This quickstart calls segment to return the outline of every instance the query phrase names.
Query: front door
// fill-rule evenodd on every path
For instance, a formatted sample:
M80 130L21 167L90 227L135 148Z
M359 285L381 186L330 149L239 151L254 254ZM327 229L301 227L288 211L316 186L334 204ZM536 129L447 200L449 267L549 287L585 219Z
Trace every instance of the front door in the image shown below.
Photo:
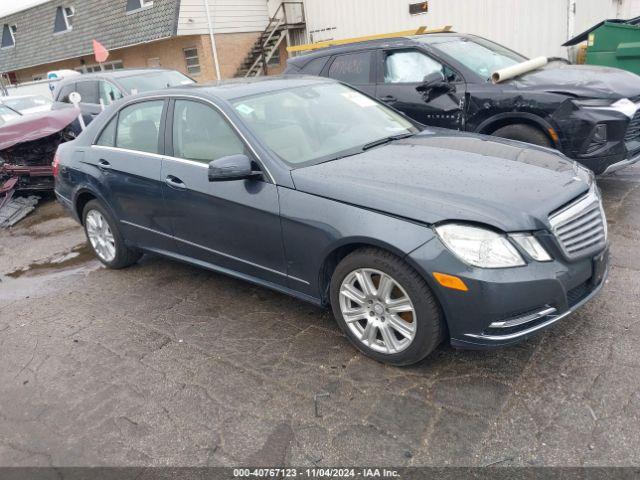
M172 219L178 252L182 255L217 267L282 285L287 281L279 213L278 195L276 186L263 178L210 182L208 178L208 165L210 161L226 156L243 153L252 156L234 129L212 105L196 101L176 99L170 108L171 130L167 137L169 145L167 151L173 153L163 160L162 177L165 182L163 189L168 212Z
M165 100L151 100L134 103L124 108L106 125L96 142L85 156L85 161L95 168L100 177L99 184L104 187L103 196L121 223L121 228L126 239L136 245L144 248L156 250L174 250L174 245L171 236L171 225L165 214L162 193L163 180L161 178L162 158L161 153L163 145L160 134L163 130L165 104Z
M447 67L418 49L391 49L380 51L378 59L379 68L377 76L376 95L378 99L399 110L420 123L427 125L462 130L464 126L463 116L465 85L458 75ZM437 76L442 73L442 78L448 82L451 92L425 89L424 78L428 76Z

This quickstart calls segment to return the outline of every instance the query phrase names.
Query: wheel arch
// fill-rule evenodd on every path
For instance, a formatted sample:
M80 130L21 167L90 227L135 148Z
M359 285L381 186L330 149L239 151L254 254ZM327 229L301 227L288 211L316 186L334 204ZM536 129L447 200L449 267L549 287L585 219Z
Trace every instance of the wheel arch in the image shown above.
M113 211L101 195L91 188L82 187L75 192L73 199L73 209L80 223L83 224L82 214L86 204L92 200L97 200L107 209L109 213L113 215Z
M560 148L559 142L556 141L557 135L557 129L550 124L547 120L535 114L527 112L508 112L496 115L489 118L480 123L476 129L475 133L490 135L499 129L505 126L519 124L528 125L538 129L545 134L556 150ZM555 133L555 137L549 133L551 130Z

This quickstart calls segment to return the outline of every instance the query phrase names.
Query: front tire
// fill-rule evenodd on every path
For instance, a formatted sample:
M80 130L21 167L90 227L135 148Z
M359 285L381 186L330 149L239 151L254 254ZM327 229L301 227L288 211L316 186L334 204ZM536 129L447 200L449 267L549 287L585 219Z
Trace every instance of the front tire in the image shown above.
M433 294L423 278L402 260L388 252L372 248L354 251L342 260L334 271L331 281L330 294L332 309L337 322L354 346L367 355L381 362L399 366L417 363L430 354L443 339L445 330L441 311Z
M137 262L143 254L139 250L135 250L127 246L117 226L117 224L104 206L98 200L91 200L85 206L83 212L83 224L88 241L94 253L101 262L110 269L119 269L127 267Z
M513 125L508 125L495 131L492 135L503 138L524 142L543 147L553 148L550 140L544 132L539 129L529 125L519 124L515 124Z

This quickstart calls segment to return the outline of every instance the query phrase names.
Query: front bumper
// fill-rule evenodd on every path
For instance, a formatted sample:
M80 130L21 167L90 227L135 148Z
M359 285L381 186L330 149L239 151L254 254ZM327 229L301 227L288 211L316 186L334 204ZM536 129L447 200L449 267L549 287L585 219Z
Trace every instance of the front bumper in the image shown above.
M631 139L626 137L632 120L621 112L605 108L577 107L570 102L566 102L551 117L557 128L561 139L560 149L564 154L580 163L598 175L608 174L637 162L640 158L640 137ZM600 144L594 144L594 134L598 125L606 127L606 141Z
M452 346L463 348L482 349L515 344L527 338L567 317L595 296L604 284L608 269L608 249L596 255L569 262L564 260L561 255L555 255L556 260L549 262L532 262L525 266L505 269L480 269L464 265L443 246L438 239L434 239L410 254L410 260L420 269L439 299L447 322ZM444 288L431 277L434 271L446 273L460 277L469 288L466 292Z

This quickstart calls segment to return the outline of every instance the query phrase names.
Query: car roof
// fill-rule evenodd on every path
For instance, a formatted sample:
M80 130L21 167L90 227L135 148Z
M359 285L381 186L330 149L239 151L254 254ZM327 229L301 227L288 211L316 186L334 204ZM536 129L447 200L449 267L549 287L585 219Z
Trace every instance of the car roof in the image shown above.
M339 83L331 79L301 75L288 75L286 76L277 76L246 78L226 80L221 82L214 82L202 84L194 84L143 93L136 96L136 98L161 95L200 95L204 97L211 97L228 101L253 95L291 89L299 87L328 83Z
M472 37L472 35L463 33L451 32L444 32L442 33L435 33L377 39L332 46L322 48L294 57L287 61L292 64L302 64L312 59L331 55L350 52L354 50L361 50L372 49L391 46L414 46L419 43L437 43L448 37Z
M174 71L169 69L155 68L145 68L135 69L121 69L104 71L82 74L78 76L66 77L61 80L60 84L69 83L86 80L105 78L114 78L114 79L140 75L152 72L161 72Z

